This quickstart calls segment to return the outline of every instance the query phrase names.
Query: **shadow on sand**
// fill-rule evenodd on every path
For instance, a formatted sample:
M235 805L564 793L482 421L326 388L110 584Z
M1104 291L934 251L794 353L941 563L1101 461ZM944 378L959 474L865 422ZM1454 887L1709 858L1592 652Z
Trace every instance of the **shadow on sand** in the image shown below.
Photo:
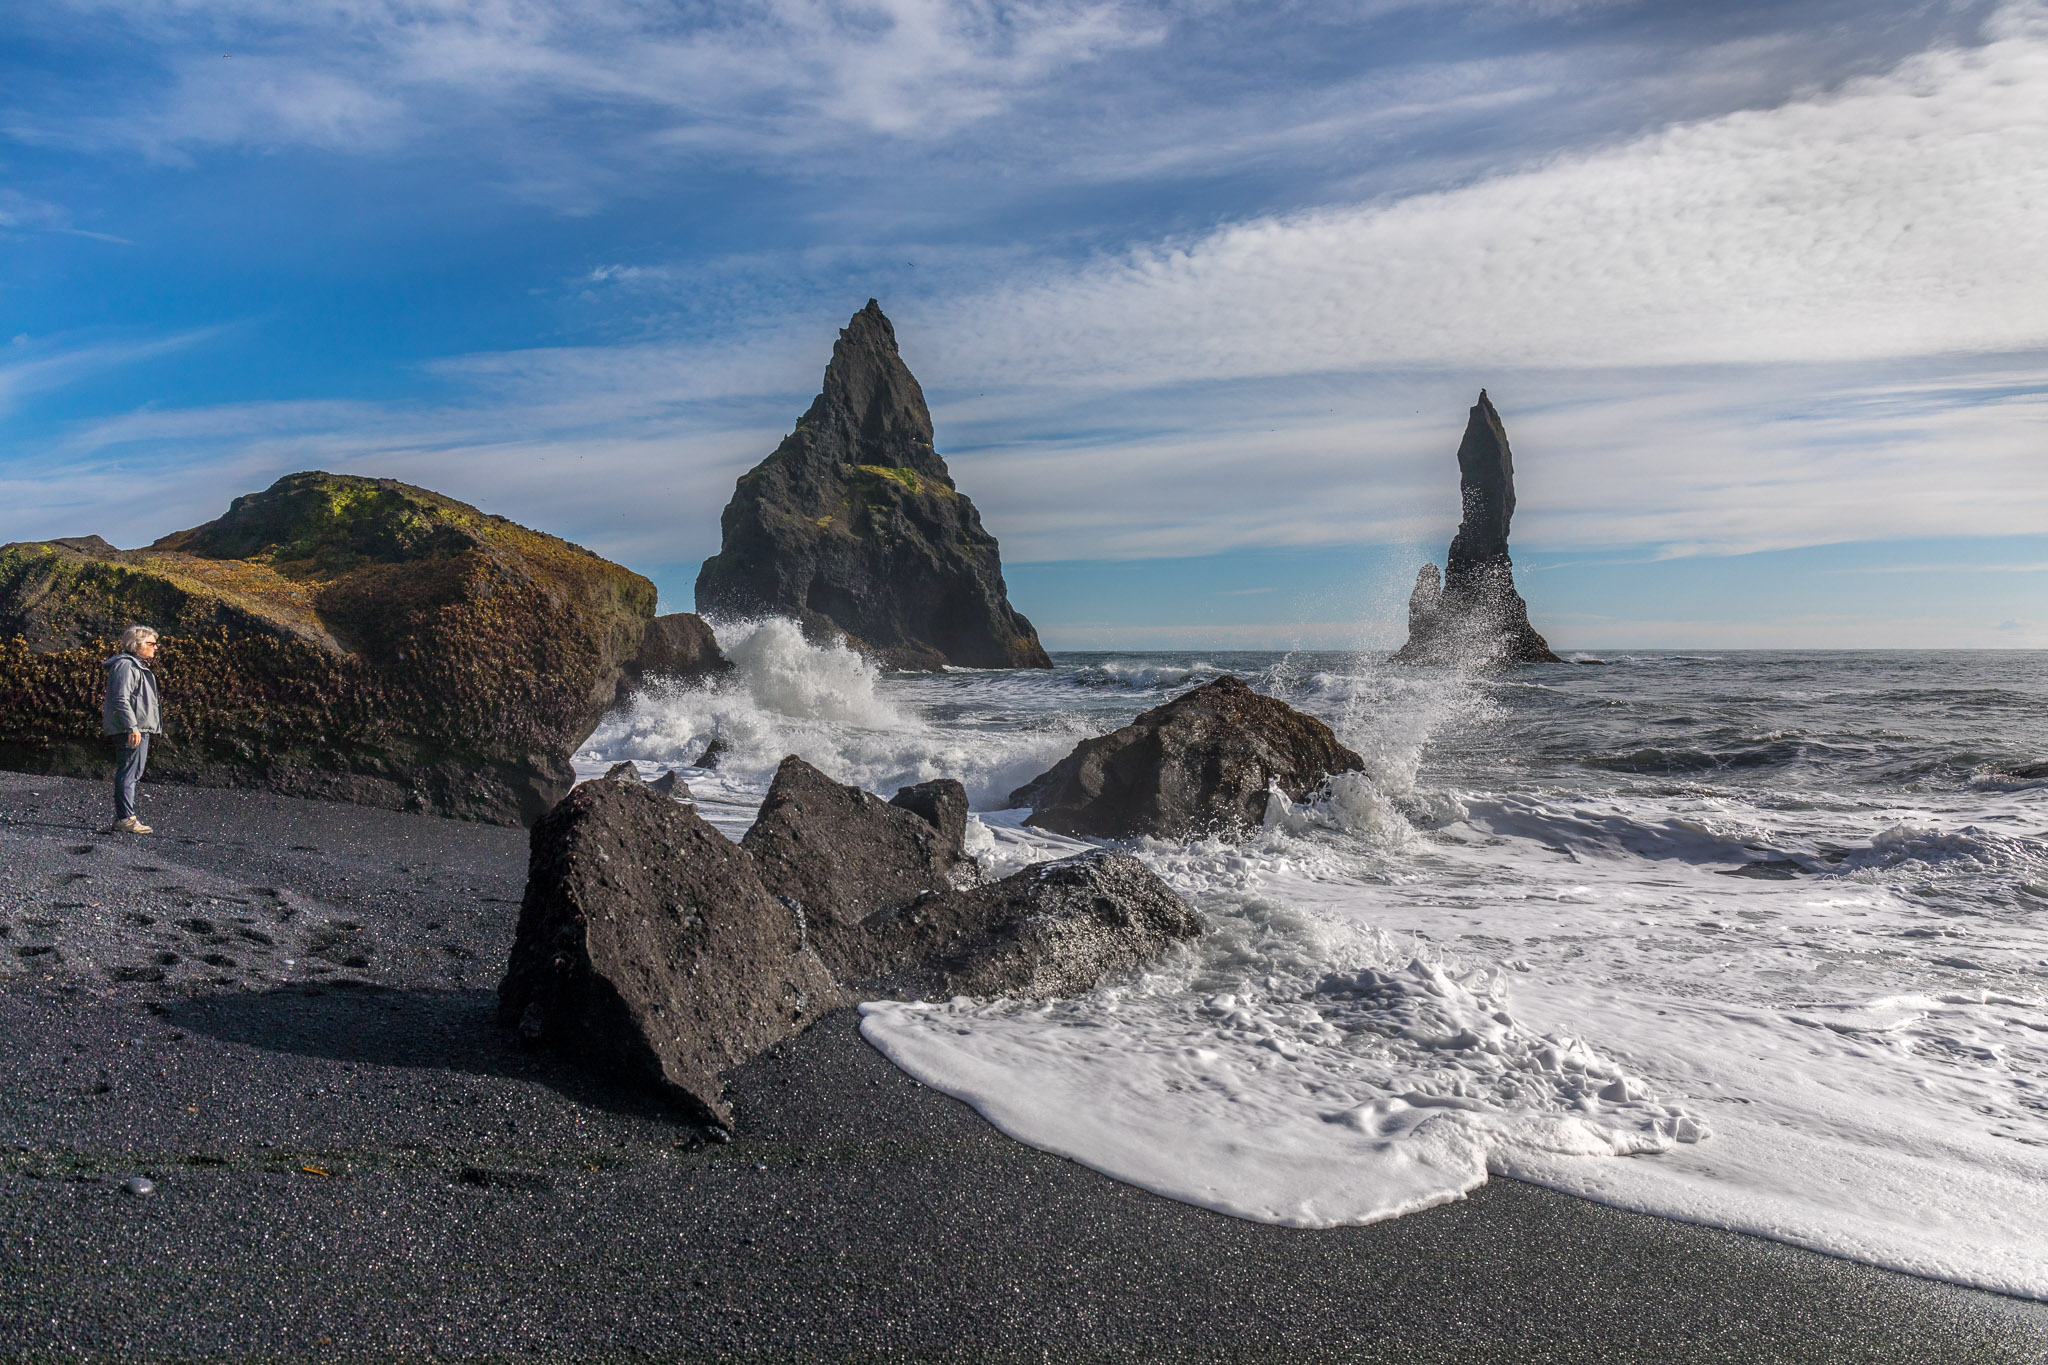
M497 1079L516 1079L544 1084L574 1103L632 1117L670 1121L695 1133L687 1117L660 1094L545 1053L530 1051L507 1039L497 1025L495 990L396 989L369 984L301 985L253 993L227 992L165 1006L162 1018L194 1033L275 1052L359 1065L445 1071Z

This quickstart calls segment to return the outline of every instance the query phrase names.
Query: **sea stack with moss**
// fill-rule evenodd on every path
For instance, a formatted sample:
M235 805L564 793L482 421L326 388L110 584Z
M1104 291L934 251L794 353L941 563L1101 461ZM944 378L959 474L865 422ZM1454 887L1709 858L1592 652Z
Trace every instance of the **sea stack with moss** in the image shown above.
M1509 527L1515 504L1512 454L1499 416L1483 389L1471 411L1458 454L1463 513L1441 577L1433 563L1421 568L1409 602L1409 640L1395 656L1397 662L1474 666L1561 661L1529 623L1526 604L1515 588L1508 546Z
M237 498L224 517L134 551L119 551L97 536L0 545L0 767L70 775L105 776L111 756L99 732L100 663L125 625L143 622L163 633L157 664L168 732L150 754L151 778L240 787L507 823L535 821L574 785L570 757L617 695L622 671L640 660L656 601L650 581L575 545L399 481L310 472L286 476L266 491Z
M935 450L932 421L920 388L900 357L892 325L872 299L840 333L820 393L789 436L765 460L741 477L722 517L722 547L702 568L695 586L698 611L718 617L794 617L814 639L844 639L890 666L905 669L1050 667L1034 628L1008 603L997 544Z

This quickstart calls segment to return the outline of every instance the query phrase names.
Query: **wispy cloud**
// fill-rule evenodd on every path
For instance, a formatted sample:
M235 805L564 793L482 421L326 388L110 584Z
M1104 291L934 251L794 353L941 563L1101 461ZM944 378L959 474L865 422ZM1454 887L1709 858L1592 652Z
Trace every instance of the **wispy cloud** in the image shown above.
M9 415L29 395L65 387L91 375L203 343L219 329L198 329L170 336L118 339L33 338L23 333L0 346L0 419Z
M377 0L356 4L239 0L201 6L174 0L75 0L71 10L114 20L170 56L159 91L119 113L62 120L18 111L11 128L20 137L89 145L125 144L158 155L183 155L199 147L307 145L351 149L387 144L492 116L553 113L572 120L606 109L640 120L640 136L655 142L745 144L762 151L855 133L924 139L994 115L1051 70L1159 40L1172 16L1125 0L771 0L723 7L651 6L632 0L584 0L568 6L517 0Z
M2048 278L2035 264L2048 255L2048 163L2038 152L2048 140L2048 32L2030 9L2011 13L1990 45L1925 53L1886 73L1810 99L1668 129L1626 145L1484 180L1457 190L1245 222L930 307L927 322L962 339L948 357L948 377L965 384L999 374L1011 382L1119 385L1408 366L1616 366L1864 360L1947 352L2021 350L2048 344Z
M122 245L135 245L129 238L77 227L72 221L71 215L59 205L34 198L10 188L0 188L0 233L44 231L76 236Z

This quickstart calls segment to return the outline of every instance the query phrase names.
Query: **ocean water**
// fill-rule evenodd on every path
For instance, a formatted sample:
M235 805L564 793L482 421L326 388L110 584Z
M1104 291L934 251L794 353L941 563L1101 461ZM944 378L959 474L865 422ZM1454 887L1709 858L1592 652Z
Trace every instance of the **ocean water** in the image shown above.
M864 1034L907 1072L970 1103L1003 1131L1147 1189L1238 1216L1304 1228L1373 1221L1459 1198L1493 1174L1983 1288L2048 1299L2048 782L2018 772L2048 760L2048 654L1629 653L1488 675L1391 667L1374 654L1067 654L1050 671L883 675L848 651L810 647L786 621L720 629L738 671L718 688L645 694L601 726L578 765L588 775L621 758L683 768L707 816L737 838L786 752L879 793L934 776L959 777L975 805L970 845L993 875L1085 846L1023 827L1006 794L1089 737L1224 671L1323 719L1369 763L1303 804L1275 797L1263 832L1244 844L1141 842L1134 850L1207 916L1209 933L1142 976L1066 1001L865 1005ZM715 735L729 747L716 773L687 767Z

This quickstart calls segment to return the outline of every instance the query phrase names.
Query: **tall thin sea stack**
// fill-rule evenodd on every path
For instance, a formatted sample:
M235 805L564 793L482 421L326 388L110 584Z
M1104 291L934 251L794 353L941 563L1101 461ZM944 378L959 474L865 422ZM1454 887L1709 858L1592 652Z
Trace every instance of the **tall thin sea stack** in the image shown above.
M1514 584L1507 537L1515 503L1512 455L1500 417L1483 389L1471 411L1458 455L1463 512L1441 579L1434 563L1421 567L1409 603L1409 640L1394 657L1397 662L1483 666L1561 661L1528 621L1527 607Z
M1008 604L997 544L935 450L931 418L919 385L901 360L892 326L872 299L840 333L818 397L778 449L740 479L722 517L722 550L703 564L695 587L699 611L720 616L780 615L795 618L813 638L844 638L892 667L933 670L949 665L990 668L1051 667L1032 625Z

